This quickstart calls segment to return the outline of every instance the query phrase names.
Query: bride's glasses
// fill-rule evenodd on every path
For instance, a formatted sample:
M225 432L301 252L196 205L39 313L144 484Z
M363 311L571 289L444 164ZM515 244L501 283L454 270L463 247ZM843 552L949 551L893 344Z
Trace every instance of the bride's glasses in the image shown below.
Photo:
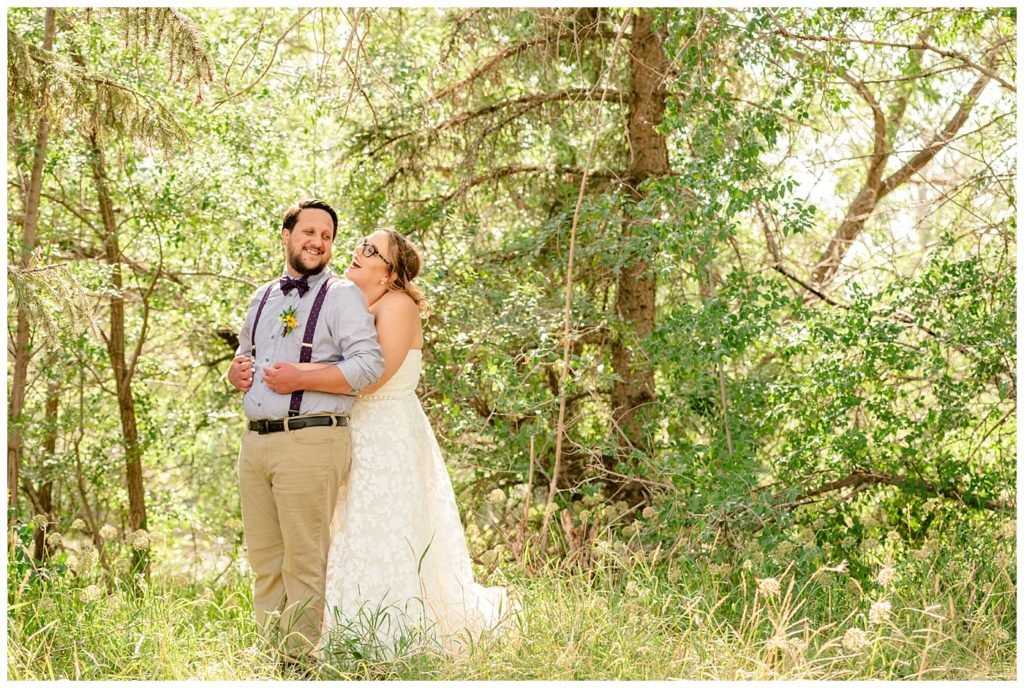
M389 269L394 269L393 264L384 257L376 246L364 240L356 247L365 258L371 258L377 256L387 265Z

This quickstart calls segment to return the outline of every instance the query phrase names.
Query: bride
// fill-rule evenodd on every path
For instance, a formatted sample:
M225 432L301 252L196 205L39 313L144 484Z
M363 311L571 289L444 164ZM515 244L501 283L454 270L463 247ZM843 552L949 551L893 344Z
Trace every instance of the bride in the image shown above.
M486 588L474 582L466 541L451 484L438 444L415 392L421 371L422 345L421 313L427 308L425 297L413 281L422 266L418 251L404 236L392 230L377 230L358 246L344 275L360 288L373 314L386 367L379 383L361 390L351 413L353 453L349 478L339 491L327 567L322 646L328 654L333 646L352 646L392 654L412 646L439 645L454 653L470 648L484 631L496 628L509 611L504 588ZM323 364L299 364L306 369Z

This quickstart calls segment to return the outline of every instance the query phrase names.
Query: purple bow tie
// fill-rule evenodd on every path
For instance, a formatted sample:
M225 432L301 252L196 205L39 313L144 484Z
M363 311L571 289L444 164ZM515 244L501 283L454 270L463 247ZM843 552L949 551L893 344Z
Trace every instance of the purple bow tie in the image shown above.
M310 289L306 276L298 279L294 279L284 275L280 280L280 287L283 293L287 294L293 289L298 289L300 298Z

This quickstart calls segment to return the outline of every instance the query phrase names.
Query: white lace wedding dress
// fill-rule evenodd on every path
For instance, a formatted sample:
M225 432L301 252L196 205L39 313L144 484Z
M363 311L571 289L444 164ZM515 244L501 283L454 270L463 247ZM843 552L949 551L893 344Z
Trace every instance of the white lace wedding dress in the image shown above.
M480 633L495 629L509 614L508 600L504 588L486 588L474 582L468 550L451 483L437 442L415 392L421 369L421 351L413 349L393 377L375 393L358 399L351 413L353 448L351 469L347 485L342 485L334 518L326 578L324 640L326 651L339 645L358 649L364 656L369 649L391 656L411 647L430 645L458 653L478 641Z

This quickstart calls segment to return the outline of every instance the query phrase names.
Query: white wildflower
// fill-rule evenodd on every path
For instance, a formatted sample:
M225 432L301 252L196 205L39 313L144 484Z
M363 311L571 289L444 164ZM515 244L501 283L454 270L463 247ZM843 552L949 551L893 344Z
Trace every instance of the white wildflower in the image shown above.
M41 597L37 606L37 611L42 614L48 614L56 610L56 604L52 598L48 597Z
M51 549L55 549L59 547L63 544L63 540L61 534L56 532L52 532L46 536L46 543L47 547Z
M876 575L876 581L884 588L888 588L896 576L896 569L890 566L886 565L879 570Z
M82 571L86 571L92 568L98 560L98 553L93 549L83 549L79 556L79 569Z
M100 537L105 540L109 540L117 538L118 534L117 528L110 524L106 524L101 527L99 533Z
M33 517L32 521L37 528L42 528L46 526L48 522L47 516L43 514L37 514Z
M140 529L131 534L130 539L133 548L137 550L145 550L149 548L150 544L150 538L148 532L142 529Z
M491 490L486 499L487 502L495 506L499 506L504 505L506 498L505 494L500 488L496 488Z
M99 586L95 584L93 584L80 591L81 600L85 602L89 602L96 601L101 595L101 590Z
M726 575L731 571L732 567L728 562L723 562L718 564L712 563L707 566L708 572L717 577L722 577Z
M76 518L73 522L70 527L74 530L85 530L87 524L80 518Z
M68 554L65 563L69 570L76 572L80 569L80 563L78 558L73 554Z
M761 595L767 597L773 597L779 594L781 590L781 586L778 580L772 577L769 577L761 579L756 579L757 587L757 592Z
M842 639L842 644L845 649L852 653L859 653L868 645L869 641L868 635L864 630L854 627L846 631Z
M886 600L880 600L873 603L869 611L869 621L873 624L881 624L887 620L891 613L891 603Z
M874 537L863 540L860 546L861 550L866 553L878 548L880 542Z
M641 513L644 518L649 519L654 518L657 513L655 509L650 506L648 506L643 509Z
M546 506L546 515L550 516L557 512L560 508L557 503L552 502Z

